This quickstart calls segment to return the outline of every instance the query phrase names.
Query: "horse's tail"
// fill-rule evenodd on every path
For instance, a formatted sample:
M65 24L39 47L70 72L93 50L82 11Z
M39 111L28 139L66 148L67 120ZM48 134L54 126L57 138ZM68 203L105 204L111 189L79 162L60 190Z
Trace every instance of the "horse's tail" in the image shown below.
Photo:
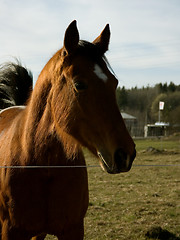
M25 105L32 89L33 81L32 73L25 68L17 61L17 63L7 63L0 66L0 109L4 109L8 107L19 105Z

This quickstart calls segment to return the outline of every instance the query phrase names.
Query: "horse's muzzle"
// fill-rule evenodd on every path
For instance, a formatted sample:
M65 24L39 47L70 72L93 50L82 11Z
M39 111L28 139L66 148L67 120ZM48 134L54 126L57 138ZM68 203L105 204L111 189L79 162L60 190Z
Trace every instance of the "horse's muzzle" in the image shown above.
M135 149L132 155L130 155L126 153L121 149L117 149L114 154L113 158L108 154L102 151L103 152L98 152L98 154L101 160L101 164L102 168L108 172L108 173L113 174L117 174L123 172L128 172L131 168L134 158L135 160L136 155L136 151Z

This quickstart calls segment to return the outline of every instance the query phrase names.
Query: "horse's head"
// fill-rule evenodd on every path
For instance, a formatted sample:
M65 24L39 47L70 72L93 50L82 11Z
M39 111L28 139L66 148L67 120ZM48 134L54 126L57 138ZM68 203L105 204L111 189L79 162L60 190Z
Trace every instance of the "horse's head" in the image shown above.
M109 173L117 173L129 171L136 154L135 145L126 128L116 102L116 89L118 81L110 69L109 65L104 55L108 48L110 36L109 24L107 25L98 38L91 43L84 41L79 41L79 34L76 25L76 21L73 21L66 30L64 41L64 46L50 61L55 63L53 64L54 77L52 83L54 86L53 91L52 104L53 114L58 132L63 131L70 135L96 155L99 157L101 166Z

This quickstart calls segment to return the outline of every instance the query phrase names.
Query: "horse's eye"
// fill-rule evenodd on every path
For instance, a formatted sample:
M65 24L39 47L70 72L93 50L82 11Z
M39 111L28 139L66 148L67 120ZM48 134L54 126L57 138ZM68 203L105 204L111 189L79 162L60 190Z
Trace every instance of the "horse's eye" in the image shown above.
M75 82L75 89L78 91L86 90L88 87L86 83L78 81L79 82Z

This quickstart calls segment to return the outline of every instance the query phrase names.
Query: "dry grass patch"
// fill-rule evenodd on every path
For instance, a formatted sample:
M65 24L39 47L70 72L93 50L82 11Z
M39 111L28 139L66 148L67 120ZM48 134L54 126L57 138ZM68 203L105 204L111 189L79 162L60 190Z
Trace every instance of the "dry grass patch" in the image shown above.
M104 172L99 168L88 168L89 180L89 187L90 199L89 208L85 220L85 240L144 240L148 239L173 240L180 240L180 167L174 166L152 166L153 165L175 165L180 164L180 141L177 139L172 141L168 140L164 142L160 140L137 141L138 154L131 171L127 173L115 175L110 175ZM143 151L150 146L160 149L167 149L161 154ZM97 160L92 157L88 152L85 152L88 166L97 164ZM141 167L135 165L151 165L151 166ZM45 239L53 240L52 235Z

